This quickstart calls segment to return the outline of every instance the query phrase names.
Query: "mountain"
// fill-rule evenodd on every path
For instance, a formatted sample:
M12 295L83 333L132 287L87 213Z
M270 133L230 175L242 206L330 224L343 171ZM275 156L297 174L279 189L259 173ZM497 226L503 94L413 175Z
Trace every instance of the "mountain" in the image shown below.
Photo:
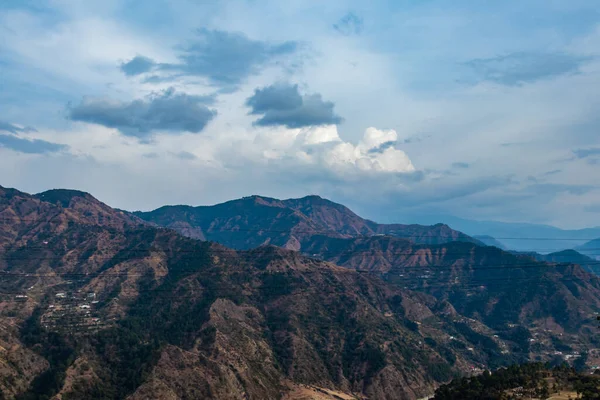
M570 332L574 341L580 329L588 329L593 315L600 310L600 281L575 263L553 264L538 261L529 255L513 254L494 247L485 247L466 242L457 242L435 245L419 245L407 240L389 237L376 237L341 239L323 237L307 250L319 258L366 273L375 273L390 283L407 290L418 290L433 295L440 301L448 301L458 313L477 320L498 331L508 323L535 328L532 332L541 327L547 331ZM561 255L556 254L553 262L557 262ZM578 326L586 320L587 328Z
M590 257L594 259L600 259L600 237L599 239L595 239L587 242L579 246L574 248L581 253Z
M574 250L570 249L571 250L565 250L548 254L541 254L534 252L521 252L511 251L512 254L519 256L529 257L536 260L549 263L572 264L576 264L581 266L588 271L600 276L600 265L598 261L592 258L582 254Z
M557 263L572 263L582 265L584 265L595 262L592 258L586 256L574 250L563 250L563 251L551 253L543 256L541 258L542 261Z
M492 237L488 235L476 235L472 237L478 240L488 246L493 246L499 248L503 250L507 250L506 246L499 241Z
M355 395L379 399L415 399L433 392L434 388L490 358L469 328L455 328L453 308L429 295L398 288L378 278L269 245L240 253L217 244L186 238L168 229L156 228L109 207L83 192L64 191L32 196L12 189L0 189L1 244L0 261L0 326L6 327L0 339L0 388L4 396L22 399L52 398L248 398L253 399L300 398L308 392L320 393L324 399ZM451 331L456 345L444 347Z
M459 218L452 216L436 216L430 217L422 216L417 219L425 223L444 222L452 227L473 237L478 236L491 236L497 240L509 249L519 251L534 251L540 253L549 253L567 249L574 249L594 238L600 238L600 227L572 230L567 230L548 225L523 223L510 223L494 221L479 221Z
M151 399L155 398L276 399L327 398L414 399L425 397L454 377L537 358L548 360L557 351L570 353L598 346L595 313L600 311L600 281L575 265L552 265L470 242L427 244L391 236L314 235L304 250L314 257L267 244L248 251L235 251L216 243L192 239L115 210L84 193L68 191L42 197L0 187L0 346L0 389L5 397L22 399L55 398ZM304 225L315 224L305 211L285 206L258 206L260 212L292 215ZM341 215L326 222L340 230ZM362 229L358 221L343 223L349 229ZM258 216L243 214L245 221L261 221ZM224 211L217 221L233 221Z
M212 206L166 206L150 212L136 212L132 214L150 223L174 229L187 237L215 241L236 249L248 249L267 244L297 250L307 246L315 235L324 235L337 238L359 236L386 235L408 238L418 243L436 244L457 240L482 243L443 224L429 226L392 224L378 224L360 217L344 206L316 196L309 196L298 199L281 200L257 196L252 196Z

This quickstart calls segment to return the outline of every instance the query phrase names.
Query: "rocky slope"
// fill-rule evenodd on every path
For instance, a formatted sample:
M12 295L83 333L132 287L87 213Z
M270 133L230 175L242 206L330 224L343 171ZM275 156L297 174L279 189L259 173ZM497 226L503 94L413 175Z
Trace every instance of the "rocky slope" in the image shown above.
M316 196L309 196L298 199L280 200L257 196L252 196L212 206L166 206L150 212L135 212L134 215L149 222L174 229L184 235L198 239L215 241L230 247L240 249L248 249L267 244L271 244L294 250L300 250L309 245L314 236L321 235L337 238L361 236L387 235L409 239L418 243L433 244L460 240L481 244L480 242L443 224L430 226L393 224L378 224L360 217L344 206Z

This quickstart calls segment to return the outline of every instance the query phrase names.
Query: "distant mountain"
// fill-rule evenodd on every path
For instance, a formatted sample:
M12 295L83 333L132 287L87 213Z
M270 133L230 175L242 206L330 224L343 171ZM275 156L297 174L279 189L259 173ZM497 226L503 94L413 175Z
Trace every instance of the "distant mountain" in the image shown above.
M435 222L444 222L453 228L473 237L480 236L491 236L497 240L509 249L519 251L533 251L544 254L574 248L585 243L594 238L600 238L600 227L575 230L566 230L547 225L520 223L509 223L493 221L478 221L449 216L435 217ZM419 219L427 223L433 222L424 217Z
M541 260L548 262L559 263L571 263L575 264L584 265L595 262L595 260L578 252L574 250L564 250L562 251L548 254L542 256Z
M252 196L212 206L166 206L150 212L134 212L133 215L151 223L174 229L184 235L198 239L214 241L236 249L250 249L261 245L270 244L293 250L299 250L306 246L317 234L337 238L344 238L358 236L387 235L410 239L417 243L433 244L454 241L465 241L483 244L476 240L443 224L438 224L430 226L393 224L378 224L360 217L346 207L317 196L309 196L298 199L281 200L258 196Z
M581 266L588 271L600 276L600 262L576 251L571 249L565 250L548 254L542 254L534 252L524 252L510 251L512 254L523 257L529 257L538 261L550 263L572 264L576 264Z
M482 242L486 245L489 246L493 246L499 248L503 250L507 250L506 246L494 238L490 236L486 235L476 235L472 237Z
M553 263L561 263L570 256L571 261L556 265L538 261L532 255L513 254L494 247L484 247L466 242L456 242L434 245L418 245L406 240L389 237L377 237L342 239L322 237L320 241L316 241L306 251L325 260L366 273L376 273L387 281L404 289L422 291L436 296L440 301L447 300L459 313L478 320L496 329L508 323L526 326L544 325L550 319L555 327L574 333L581 329L576 321L588 320L594 313L600 310L600 280L575 264L588 258L584 256L575 257L571 251L549 256Z
M594 259L600 259L600 238L598 238L587 242L574 248L581 253L586 255Z

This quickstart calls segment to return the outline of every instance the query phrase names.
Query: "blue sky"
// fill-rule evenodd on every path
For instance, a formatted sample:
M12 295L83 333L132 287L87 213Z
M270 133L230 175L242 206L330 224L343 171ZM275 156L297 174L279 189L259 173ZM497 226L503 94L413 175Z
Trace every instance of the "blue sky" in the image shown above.
M598 109L600 105L600 4L593 0L475 2L463 0L383 1L236 1L182 0L158 1L10 0L0 3L0 167L4 173L0 184L34 192L56 187L70 187L88 191L113 206L130 209L148 209L174 203L209 204L251 194L285 197L319 194L344 203L370 218L413 222L436 215L454 215L465 218L544 223L570 228L600 225L600 142Z

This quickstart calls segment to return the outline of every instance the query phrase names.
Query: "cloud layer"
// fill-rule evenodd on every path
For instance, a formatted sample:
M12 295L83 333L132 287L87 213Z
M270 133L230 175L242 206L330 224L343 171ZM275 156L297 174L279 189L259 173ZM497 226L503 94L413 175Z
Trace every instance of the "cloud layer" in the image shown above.
M0 120L0 131L4 131L9 132L15 134L22 132L33 132L37 131L34 128L30 127L20 127L10 123L3 121Z
M0 147L6 148L20 153L37 154L52 153L66 150L68 146L37 139L22 138L17 136L11 135L0 134Z
M467 63L474 71L479 79L484 80L491 81L499 84L511 86L534 82L540 80L562 75L578 73L582 65L592 59L590 57L563 53L547 53L520 52L484 59L476 59Z
M248 77L257 74L260 70L271 62L296 52L299 46L298 42L290 41L275 44L264 41L254 40L239 32L230 32L203 28L197 30L196 39L180 47L179 63L159 63L147 57L138 55L129 61L121 65L121 70L128 76L134 76L152 71L166 74L163 78L155 77L154 80L159 81L164 80L168 81L181 76L197 76L207 78L210 83L221 86L227 86L238 85Z

